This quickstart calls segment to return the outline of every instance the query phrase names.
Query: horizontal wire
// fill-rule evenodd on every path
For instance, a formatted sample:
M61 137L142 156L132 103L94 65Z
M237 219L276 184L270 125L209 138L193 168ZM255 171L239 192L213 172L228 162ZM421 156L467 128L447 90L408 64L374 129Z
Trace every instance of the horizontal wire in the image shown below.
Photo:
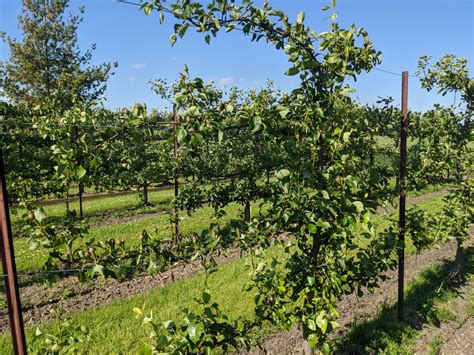
M375 67L373 69L384 73L398 76L402 76L402 74L397 72L387 70ZM419 76L415 75L413 75L409 74L409 77L420 78Z
M178 123L171 121L160 121L146 124L148 126L136 127L130 126L108 125L79 124L65 123L44 123L22 122L18 122L4 121L0 122L0 126L5 125L14 125L32 126L47 127L51 126L64 127L68 127L72 128L76 127L81 128L107 128L122 129L120 128L129 129L142 129L155 125L159 126L164 125L174 125Z

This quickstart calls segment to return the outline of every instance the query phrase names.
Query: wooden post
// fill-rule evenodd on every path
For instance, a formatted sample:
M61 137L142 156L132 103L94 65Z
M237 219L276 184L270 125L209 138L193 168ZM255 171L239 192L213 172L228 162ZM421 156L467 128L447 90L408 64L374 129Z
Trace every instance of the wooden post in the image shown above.
M177 199L179 195L179 181L178 183L179 176L179 172L177 168L178 158L178 142L177 138L178 120L175 106L173 104L173 128L174 136L173 140L174 146L174 159L175 163L174 182L174 192L175 202L174 206L175 222L175 242L177 243L179 240L179 215L178 210L176 198Z
M408 116L408 109L407 105L408 101L408 72L404 71L402 74L402 114L400 130L400 169L399 176L400 190L399 213L399 238L401 245L398 255L398 305L397 312L399 321L404 321L404 261L405 239L405 227L406 223L405 219L406 199L407 167L407 138Z
M6 188L5 174L3 158L3 153L0 149L0 212L1 234L1 252L3 272L3 278L8 306L9 317L9 321L15 354L26 354L26 345L20 298L17 278L16 273L16 267L14 255L13 242L9 213L8 198Z

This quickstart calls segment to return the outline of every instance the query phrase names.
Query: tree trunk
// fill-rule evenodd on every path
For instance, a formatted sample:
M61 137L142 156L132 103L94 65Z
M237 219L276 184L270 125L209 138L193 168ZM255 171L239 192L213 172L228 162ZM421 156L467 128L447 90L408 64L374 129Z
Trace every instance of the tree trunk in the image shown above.
M73 257L73 253L72 246L73 242L72 240L67 242L67 248L68 258L70 265L72 265L74 260Z
M69 197L69 191L67 187L66 190L66 216L68 216L70 212Z
M451 269L451 274L454 276L458 276L460 272L461 265L463 256L463 247L461 243L459 242L458 241L456 251L454 264L452 270Z
M246 201L244 212L244 218L245 222L250 222L251 216L251 208L250 201Z
M143 203L146 207L149 203L148 196L148 184L146 180L143 185Z
M83 196L84 186L82 182L80 182L79 185L79 202L80 218L83 218Z

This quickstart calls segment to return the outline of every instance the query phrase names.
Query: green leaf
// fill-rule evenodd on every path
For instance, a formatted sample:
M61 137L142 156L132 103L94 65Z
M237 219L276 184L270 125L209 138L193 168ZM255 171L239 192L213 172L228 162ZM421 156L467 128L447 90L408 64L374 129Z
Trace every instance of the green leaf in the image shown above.
M136 316L138 318L142 316L143 316L143 310L141 308L135 307L134 307L132 311L133 311L133 312Z
M358 201L354 201L353 204L356 208L358 213L362 212L364 207L362 202Z
M178 142L183 142L187 135L187 133L185 129L181 127L181 129L180 127L177 133L177 138Z
M327 63L332 64L340 62L341 60L339 56L335 54L331 54L327 56L326 61Z
M216 29L220 30L221 26L221 25L218 19L214 17L213 16L212 20Z
M317 220L319 221L316 224L316 226L321 228L323 229L327 229L331 227L329 226L331 226L329 222L321 220Z
M316 323L317 325L321 330L324 335L326 331L328 324L328 319L325 317L326 313L325 311L322 311L318 316L316 319Z
M168 346L170 342L167 336L162 335L158 337L156 341L156 345L157 349L162 349ZM151 351L150 355L152 353Z
M152 13L153 8L153 4L151 3L147 3L143 5L143 9L144 13L146 16L150 15L151 11Z
M343 140L344 142L348 142L349 140L349 138L351 134L351 132L345 132L343 135Z
M310 330L315 331L316 329L316 324L313 319L308 319L306 323L306 325Z
M280 180L284 178L289 176L290 175L290 171L286 169L282 169L278 171L275 174L276 178Z
M293 76L299 73L299 69L295 67L291 67L293 68L289 68L287 72L285 74L289 76Z
M34 213L34 216L37 221L41 223L47 216L43 208L41 207L40 207L36 209Z
M36 250L39 246L40 245L39 241L35 240L31 240L33 241L30 241L29 246L29 250L34 251L32 250Z
M202 333L202 324L198 323L198 324L193 323L189 323L187 331L190 338L194 343L197 343L199 340Z
M262 124L262 118L259 116L253 116L252 119L252 124L253 128L252 129L252 133L254 133L258 132Z
M314 224L308 224L307 227L310 232L311 233L315 234L317 231L317 226Z
M307 339L308 343L309 344L311 348L315 348L317 344L319 339L318 338L316 334L313 333L309 334L309 335Z
M164 328L169 331L170 330L174 329L175 327L175 323L173 321L169 320L167 321L166 321L162 323Z
M77 179L81 179L86 175L87 171L84 167L80 166L77 166L75 170L75 174L77 178Z
M323 6L322 9L322 11L326 11L326 10L330 9L330 6Z
M329 198L329 193L327 191L323 190L321 190L321 193L323 197L323 199L329 200L330 196Z
M278 106L277 109L278 112L283 119L286 118L286 117L290 111L291 110L287 107L283 106Z
M94 274L98 274L102 276L103 277L105 277L105 270L103 265L96 264L98 265L94 265L94 267L92 269L92 273Z
M160 24L163 24L164 20L164 15L162 11L160 14Z
M208 304L211 299L211 295L209 291L210 290L204 290L202 294L202 299L205 304Z
M304 12L300 12L297 16L297 18L296 22L299 24L303 24L305 18L305 14Z
M170 37L170 42L172 46L176 43L177 38L176 34L172 34Z
M225 106L225 108L226 112L230 113L233 112L234 108L234 106L232 104L228 103Z
M198 117L200 115L200 111L198 107L193 105L194 106L189 107L184 113L185 116L194 117Z

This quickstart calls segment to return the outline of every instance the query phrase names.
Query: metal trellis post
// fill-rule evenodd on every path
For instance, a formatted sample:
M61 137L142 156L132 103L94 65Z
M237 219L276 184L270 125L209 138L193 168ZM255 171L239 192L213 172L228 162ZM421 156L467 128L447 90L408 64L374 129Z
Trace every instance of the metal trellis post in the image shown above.
M26 346L21 304L20 300L13 245L13 240L9 212L8 200L6 188L5 174L3 158L3 153L0 149L0 212L1 234L1 252L3 272L3 278L5 287L5 291L8 305L9 321L15 354L26 354Z
M174 206L175 222L175 238L176 244L179 240L179 217L176 199L178 198L179 192L179 183L178 181L179 177L179 173L176 166L175 168L174 179L174 190L175 202ZM174 146L174 159L176 165L178 162L178 147L177 130L178 120L175 106L173 104L173 128L174 136L173 140Z
M402 114L400 130L400 173L399 186L400 190L399 213L399 239L401 243L398 256L398 304L397 313L399 321L403 321L404 317L404 267L405 231L406 188L407 176L407 138L408 116L408 110L407 106L408 102L408 71L404 71L402 74Z

